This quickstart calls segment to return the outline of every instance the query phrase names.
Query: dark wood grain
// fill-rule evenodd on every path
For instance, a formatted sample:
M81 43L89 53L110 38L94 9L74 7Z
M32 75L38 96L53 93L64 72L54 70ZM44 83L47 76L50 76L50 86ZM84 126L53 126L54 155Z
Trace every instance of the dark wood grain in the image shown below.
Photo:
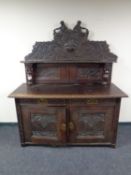
M23 84L17 88L14 92L9 95L9 97L18 98L57 98L55 99L63 98L67 98L65 99L72 98L110 98L123 97L127 97L127 94L126 94L116 86L113 84L112 84L108 87L104 87L102 88L101 86L89 87L84 85L78 84L74 84L70 85L66 84L62 85L55 84L51 85L45 84L37 85L28 87L28 85L24 84Z
M8 96L15 99L18 121L21 145L23 146L28 145L48 145L52 146L73 145L100 145L116 147L117 129L118 125L121 99L123 97L127 97L127 94L125 93L111 82L112 72L112 63L117 61L117 56L110 52L108 45L105 41L91 41L88 39L89 31L87 28L81 26L81 22L79 20L73 29L68 28L62 20L60 28L54 29L54 40L45 42L36 42L31 53L26 56L24 61L21 61L25 64L26 84L21 85L13 92Z
M83 83L95 85L95 83L100 84L103 86L107 86L110 84L111 78L112 63L117 61L117 56L110 52L108 44L104 41L90 41L88 37L89 31L87 28L81 26L81 22L79 20L72 30L67 27L64 22L61 22L61 27L54 29L54 40L46 42L36 42L31 53L26 56L24 61L21 61L25 64L27 85L33 85L43 83Z
M63 64L50 63L38 63L32 64L34 63L27 63L29 64L25 64L26 76L27 84L30 85L50 83L50 84L59 83L59 84L64 83L72 84L73 83L83 83L94 86L96 84L103 85L101 86L106 86L110 84L111 79L112 67L112 63L80 63L82 64L75 63L71 64L67 63Z
M23 145L34 144L39 145L37 144L54 145L72 145L76 143L76 145L90 144L95 145L100 143L100 145L105 145L107 144L111 146L116 144L117 123L118 123L119 114L120 98L115 98L79 99L54 99L47 99L47 101L43 101L40 99L29 99L17 98L16 101L17 113L19 124L21 143Z

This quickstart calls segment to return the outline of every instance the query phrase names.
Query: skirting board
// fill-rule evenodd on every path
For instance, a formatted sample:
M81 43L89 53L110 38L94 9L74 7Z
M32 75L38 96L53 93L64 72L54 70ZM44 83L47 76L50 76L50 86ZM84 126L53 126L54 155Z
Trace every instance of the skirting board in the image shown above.
M9 125L11 126L19 124L16 122L0 122L0 126ZM119 122L119 125L131 125L131 122Z

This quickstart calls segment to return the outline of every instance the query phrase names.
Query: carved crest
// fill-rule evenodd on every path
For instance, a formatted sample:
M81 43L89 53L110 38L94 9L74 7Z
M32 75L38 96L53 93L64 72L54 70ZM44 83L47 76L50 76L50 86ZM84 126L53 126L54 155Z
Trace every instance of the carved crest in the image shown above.
M73 29L69 29L62 20L61 22L61 26L58 28L54 29L54 39L53 41L43 42L36 42L31 53L25 57L25 62L37 62L41 62L45 63L58 62L62 63L67 62L115 62L117 58L118 57L109 51L108 44L104 41L92 41L88 40L89 31L87 28L81 27L81 21L78 21L74 28Z

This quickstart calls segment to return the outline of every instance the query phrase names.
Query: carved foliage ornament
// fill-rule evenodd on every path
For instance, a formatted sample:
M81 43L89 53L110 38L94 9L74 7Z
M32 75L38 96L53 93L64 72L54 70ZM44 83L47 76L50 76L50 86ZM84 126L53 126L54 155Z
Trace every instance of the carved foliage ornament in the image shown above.
M54 29L54 39L53 41L43 42L36 42L31 53L25 57L25 62L29 63L32 62L43 62L47 63L54 62L115 62L117 58L118 57L109 51L108 44L104 41L92 41L88 40L89 31L87 28L81 27L81 21L78 21L74 28L72 29L67 28L67 27L63 21L61 21L61 26L58 28Z
M56 123L54 115L40 114L35 114L31 115L32 133L33 135L38 136L48 136L52 137L56 136L57 132Z
M81 136L86 136L93 135L91 136L95 135L93 136L100 135L104 135L104 127L105 117L105 113L97 112L99 113L91 113L83 112L85 113L81 113L79 120L79 125L80 129L78 135Z

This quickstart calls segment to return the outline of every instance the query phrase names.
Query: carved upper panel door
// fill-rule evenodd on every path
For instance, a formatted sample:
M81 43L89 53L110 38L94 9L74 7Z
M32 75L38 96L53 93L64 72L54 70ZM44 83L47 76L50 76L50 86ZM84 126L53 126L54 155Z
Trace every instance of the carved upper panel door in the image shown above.
M68 74L67 67L65 65L57 64L36 64L35 71L34 70L35 74L35 83L47 83L58 82L56 83L60 82L64 82L69 79Z
M79 64L74 66L74 64L70 69L70 80L79 82L83 82L94 83L102 81L104 68L104 64L98 64L92 63L94 64Z
M95 107L97 106L93 107L86 106L80 107L76 106L78 107L73 107L71 108L70 121L70 142L73 143L92 143L111 142L113 137L112 133L114 132L111 130L114 111L114 107Z
M41 105L21 105L21 109L23 120L24 133L25 137L25 142L30 142L36 144L64 144L66 140L66 125L65 108L63 107L49 107Z

